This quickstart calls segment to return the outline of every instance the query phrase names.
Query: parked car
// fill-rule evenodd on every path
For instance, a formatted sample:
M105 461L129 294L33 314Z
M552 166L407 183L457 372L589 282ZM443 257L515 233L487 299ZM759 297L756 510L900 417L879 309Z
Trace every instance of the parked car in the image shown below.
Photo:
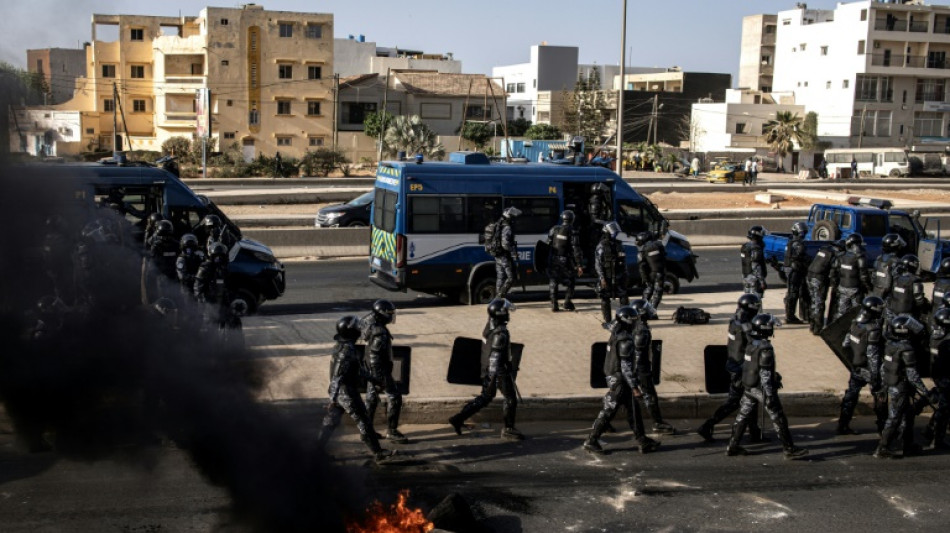
M707 178L710 183L733 183L738 180L739 181L744 180L746 176L746 173L744 169L740 164L734 163L728 163L708 172Z
M315 226L319 228L330 227L365 227L369 225L371 210L374 196L374 192L370 191L344 204L336 204L325 207L319 210L315 220Z

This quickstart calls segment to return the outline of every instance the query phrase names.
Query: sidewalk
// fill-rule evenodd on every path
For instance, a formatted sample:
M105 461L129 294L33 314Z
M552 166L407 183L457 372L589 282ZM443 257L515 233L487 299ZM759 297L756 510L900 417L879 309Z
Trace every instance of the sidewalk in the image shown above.
M605 389L589 388L591 343L607 340L608 334L600 326L599 300L578 300L578 313L551 313L548 301L519 303L510 325L513 342L526 344L517 384L524 399L517 416L522 420L591 419L599 408ZM651 322L654 338L663 341L661 384L657 387L666 418L701 418L709 415L724 398L704 393L703 349L707 344L725 344L727 320L733 315L738 292L694 295L666 295L659 311L661 319ZM412 346L411 393L405 398L403 416L407 423L439 423L458 410L462 403L480 392L478 387L454 385L445 382L451 346L456 336L479 338L486 319L485 306L449 306L401 310L392 329L396 344ZM336 320L344 314L362 315L369 310L341 308L331 313L278 316L255 316L245 319L245 333L252 352L272 362L272 373L260 399L275 402L324 402L328 383L329 355ZM773 341L776 348L778 367L784 378L783 401L790 416L835 416L849 374L820 338L813 336L805 325L779 327ZM669 317L680 306L701 307L714 316L708 325L676 325ZM783 318L784 286L766 292L764 309ZM492 420L500 415L500 397L482 416Z

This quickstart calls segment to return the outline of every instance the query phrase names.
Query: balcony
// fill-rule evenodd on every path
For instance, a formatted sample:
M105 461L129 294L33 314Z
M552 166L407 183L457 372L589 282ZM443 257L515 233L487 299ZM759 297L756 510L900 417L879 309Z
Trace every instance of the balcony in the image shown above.
M907 31L908 27L908 24L906 20L891 20L879 19L875 20L874 29L882 31Z
M927 33L929 30L929 25L927 21L912 21L909 25L909 32Z
M204 85L206 82L206 76L200 75L185 74L165 73L165 83L196 85L194 84Z
M931 63L926 56L915 56L879 54L871 54L871 66L919 68L945 68L942 66L930 66ZM941 63L933 62L932 64L936 65Z
M197 113L193 112L166 112L162 117L162 119L158 126L187 127L196 127L197 121Z

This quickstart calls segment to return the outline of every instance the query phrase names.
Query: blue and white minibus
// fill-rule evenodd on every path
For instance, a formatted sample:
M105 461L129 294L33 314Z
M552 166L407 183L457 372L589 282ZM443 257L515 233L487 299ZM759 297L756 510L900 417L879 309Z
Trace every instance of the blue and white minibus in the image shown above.
M483 232L486 225L498 219L503 209L513 205L523 212L512 223L518 245L519 285L534 285L548 282L543 272L537 272L533 258L536 242L546 240L549 229L558 223L560 213L565 209L574 209L587 264L579 283L593 283L592 255L598 235L593 231L587 209L592 185L602 183L609 185L615 218L625 233L622 237L627 251L630 285L638 284L634 238L637 233L647 230L661 233L667 248L668 273L667 291L677 292L680 278L690 281L698 277L690 244L684 236L668 229L666 220L648 199L640 195L615 173L602 167L556 165L545 163L491 163L483 153L455 152L444 162L401 161L381 162L377 170L371 225L372 229L369 262L371 282L389 290L405 292L409 289L456 298L463 303L487 303L495 296L495 261L484 249Z

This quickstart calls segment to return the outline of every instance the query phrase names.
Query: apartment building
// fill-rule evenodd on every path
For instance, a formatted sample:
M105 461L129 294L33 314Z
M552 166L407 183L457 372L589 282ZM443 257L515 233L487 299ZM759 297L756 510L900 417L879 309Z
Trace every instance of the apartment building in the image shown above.
M452 53L429 53L419 50L402 49L397 47L381 47L374 42L366 41L364 35L350 36L345 39L334 39L334 52L335 74L342 78L346 78L368 74L377 74L385 76L390 70L418 70L454 74L461 73L462 66L461 61L455 60Z
M264 10L261 6L250 4L237 8L204 8L197 17L170 17L123 15L92 15L92 42L86 49L87 77L78 80L75 97L57 108L83 112L83 144L102 149L112 149L116 123L125 149L160 150L163 142L173 136L195 136L198 114L197 93L204 89L210 90L211 135L220 146L239 142L246 158L277 152L299 157L308 149L330 144L333 130L333 15Z
M795 104L794 94L766 93L749 89L730 89L725 92L725 102L701 102L692 104L690 131L690 152L725 152L742 150L761 155L766 155L768 151L764 128L766 123L775 120L778 112L790 112L804 118L805 112L804 106Z
M76 79L86 76L86 51L83 47L79 49L48 48L27 50L27 68L29 72L42 75L46 81L49 91L46 105L62 103L72 98Z
M818 135L834 147L910 146L931 143L938 146L950 144L950 103L946 89L950 65L950 6L925 5L921 2L894 3L867 1L838 4L834 10L811 10L805 5L777 13L773 91L794 93L796 103L818 114Z
M777 26L777 16L773 14L758 14L744 17L742 23L742 33L738 84L739 88L768 93L772 91L773 81L773 71L775 60L775 50Z

